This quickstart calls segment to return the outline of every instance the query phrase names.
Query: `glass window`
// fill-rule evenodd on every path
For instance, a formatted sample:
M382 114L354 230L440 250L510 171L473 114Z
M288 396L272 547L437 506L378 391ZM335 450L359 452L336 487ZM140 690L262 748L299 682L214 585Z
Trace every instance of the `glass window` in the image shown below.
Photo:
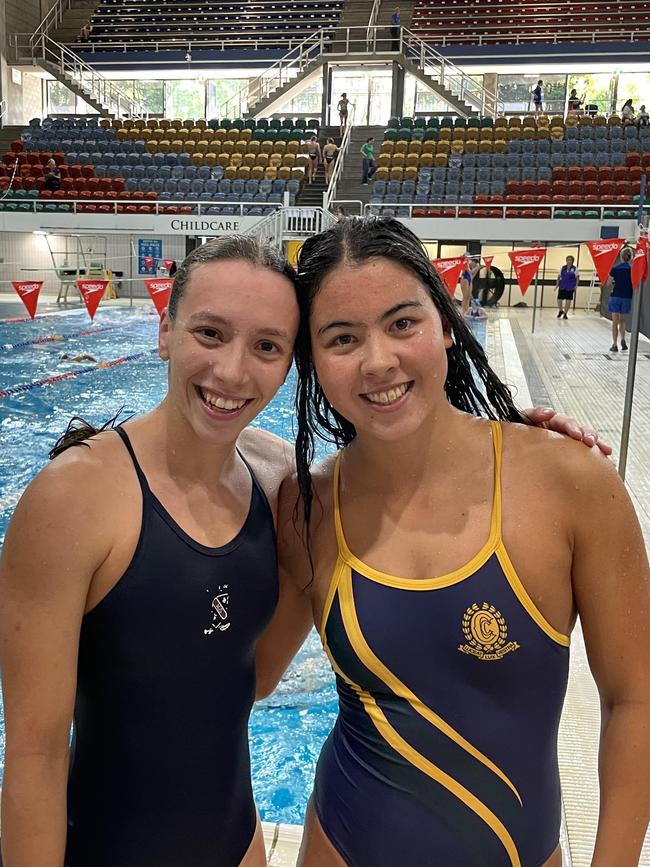
M322 76L318 76L312 83L299 94L292 99L282 110L292 114L297 114L320 115L322 102L323 81Z
M160 80L137 80L133 82L133 93L134 99L142 103L149 114L162 116L164 113L164 82Z
M606 113L611 112L612 86L613 76L609 73L599 73L595 74L585 73L576 73L568 75L568 90L576 89L579 97L586 104L596 104L600 113Z
M514 113L531 111L533 107L533 99L532 92L541 78L543 82L543 100L544 108L547 113L563 114L565 109L566 85L566 74L531 74L503 75L499 74L497 81L498 99L504 103L505 111Z
M99 112L80 97L76 96L75 113L78 114L99 114Z
M634 110L637 111L641 105L650 106L650 74L642 72L637 73L620 73L618 81L618 104L617 106L619 113L624 102L632 98Z
M207 92L207 118L233 117L243 117L247 110L248 104L247 100L249 79L211 79L206 82Z
M74 114L76 109L74 104L76 99L75 94L59 81L53 80L47 80L47 108L48 114Z
M165 85L165 114L171 118L204 118L206 110L205 97L205 81L180 79L182 80L166 80Z

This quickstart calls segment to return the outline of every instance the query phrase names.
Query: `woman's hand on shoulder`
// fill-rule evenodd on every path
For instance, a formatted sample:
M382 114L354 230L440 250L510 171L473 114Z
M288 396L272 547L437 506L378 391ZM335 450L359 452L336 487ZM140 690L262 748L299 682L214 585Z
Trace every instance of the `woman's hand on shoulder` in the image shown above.
M522 413L530 425L559 433L581 442L589 448L597 446L601 453L607 456L612 455L612 447L600 440L598 433L586 425L582 425L574 419L558 413L551 408L537 406L530 409L523 410Z

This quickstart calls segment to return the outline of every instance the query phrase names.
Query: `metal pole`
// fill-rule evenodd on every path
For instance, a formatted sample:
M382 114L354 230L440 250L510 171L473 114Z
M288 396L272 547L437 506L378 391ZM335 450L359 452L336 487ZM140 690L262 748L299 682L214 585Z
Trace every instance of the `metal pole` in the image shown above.
M618 472L621 477L625 481L634 391L640 323L641 301L644 289L647 292L648 278L648 262L646 259L646 280L640 285L638 290L633 297L633 314L631 330L625 398L624 404ZM647 175L643 174L641 180L641 185L637 218L640 225L644 224L643 210L645 201Z
M537 305L538 285L538 275L539 277L538 270L535 275L534 296L533 301L532 324L531 330L531 334L535 334L536 310Z

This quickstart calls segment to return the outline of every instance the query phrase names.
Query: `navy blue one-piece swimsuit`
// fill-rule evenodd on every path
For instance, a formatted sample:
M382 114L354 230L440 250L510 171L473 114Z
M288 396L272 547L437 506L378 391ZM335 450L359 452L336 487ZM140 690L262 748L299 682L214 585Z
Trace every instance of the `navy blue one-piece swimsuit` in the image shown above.
M255 832L256 815L251 786L247 723L255 695L255 646L277 605L278 587L275 532L271 509L254 475L249 513L240 532L227 544L216 549L203 546L188 536L152 494L124 430L117 429L132 458L141 485L143 502L140 538L128 569L107 596L83 618L80 638L73 749L68 789L68 826L66 864L70 867L239 867Z
M338 461L334 481L335 526L338 543L338 558L324 611L321 636L337 677L340 714L319 758L315 786L315 809L325 833L348 867L540 867L558 847L561 801L557 756L558 728L568 675L569 639L550 626L528 595L509 558L501 535L501 427L493 422L495 477L491 532L486 544L468 564L447 575L425 580L399 578L373 569L354 556L345 542L339 505Z

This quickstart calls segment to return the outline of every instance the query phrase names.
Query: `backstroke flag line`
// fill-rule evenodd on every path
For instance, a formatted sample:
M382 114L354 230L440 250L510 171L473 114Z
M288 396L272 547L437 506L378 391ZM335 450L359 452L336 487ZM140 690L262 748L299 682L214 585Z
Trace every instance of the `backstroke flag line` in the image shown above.
M524 296L543 259L544 259L546 250L537 248L528 250L507 252L514 269L517 281Z
M43 281L12 281L12 285L24 304L31 319L35 318L38 301L40 292L43 285Z

